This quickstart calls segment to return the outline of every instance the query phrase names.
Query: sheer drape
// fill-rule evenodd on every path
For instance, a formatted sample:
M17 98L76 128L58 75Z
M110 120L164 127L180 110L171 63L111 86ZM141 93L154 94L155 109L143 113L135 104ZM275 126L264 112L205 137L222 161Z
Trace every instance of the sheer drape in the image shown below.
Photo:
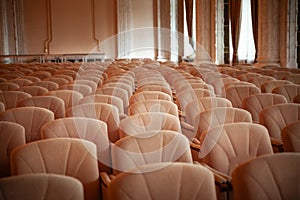
M239 62L243 62L252 63L255 59L255 47L254 43L252 26L251 13L251 5L250 0L242 0L242 18L240 30L240 35L238 47L238 58Z
M238 63L238 47L240 34L241 20L241 0L231 0L229 1L231 28L232 44L233 50L233 54L232 63L234 64Z

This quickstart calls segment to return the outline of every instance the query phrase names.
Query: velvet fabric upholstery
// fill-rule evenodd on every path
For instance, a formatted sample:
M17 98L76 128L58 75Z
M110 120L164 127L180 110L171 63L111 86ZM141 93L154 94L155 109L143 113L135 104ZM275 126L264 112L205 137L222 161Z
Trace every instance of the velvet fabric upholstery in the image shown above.
M120 121L119 114L117 107L113 105L104 103L85 103L87 104L83 104L72 107L66 110L66 117L82 117L96 119L100 120L106 123L107 125L108 132L108 136L111 142L116 142L119 138L119 125Z
M137 136L143 133L154 130L158 131L163 130L169 130L176 131L181 133L181 128L180 123L178 118L173 115L167 113L159 112L148 112L144 113L140 113L135 115L129 116L126 118L120 121L119 130L120 139L128 135Z
M275 105L277 104L288 103L286 98L284 96L276 94L268 93L262 93L258 94L255 94L245 98L243 102L242 107L250 112L252 117L253 121L258 123L259 121L259 113L265 108L269 106Z
M142 92L145 91L157 91L165 93L172 97L173 97L172 90L168 87L156 85L152 84L154 85L146 85L143 87L137 88L136 93Z
M12 79L7 82L14 83L15 83L19 85L19 87L27 86L33 83L31 80L23 78L19 78L15 79Z
M10 154L13 149L20 145L25 144L25 131L24 127L16 123L4 121L0 121L0 177L10 176L11 175L10 170Z
M120 199L126 200L127 199L135 200L144 199L148 200L153 199L207 199L214 200L216 199L216 195L213 176L211 172L200 165L196 165L185 163L157 163L154 164L142 166L132 171L120 174L114 179L112 181L108 189L109 199L119 200Z
M62 175L52 174L28 174L24 175L14 176L11 177L0 179L0 200L17 200L21 199L26 200L40 200L44 199L53 200L61 199L78 200L84 200L84 195L83 186L81 182L76 179L72 177Z
M19 91L6 91L1 93L0 94L0 102L4 103L5 105L5 109L17 108L18 102L24 99L31 97L31 95L25 92Z
M37 96L28 98L22 100L18 103L18 107L39 107L47 109L53 112L54 114L55 119L62 118L66 117L65 116L65 106L64 102L61 98L53 96Z
M81 93L80 93L76 91L70 90L53 90L55 91L51 91L45 94L47 96L55 96L60 98L64 101L66 110L71 107L78 105L81 98L82 100L83 96Z
M50 92L45 88L40 86L36 86L32 85L33 86L24 86L17 89L19 91L20 91L30 94L32 96L41 96L48 92Z
M278 104L268 107L264 109L260 112L260 124L264 125L268 129L269 133L270 136L279 139L281 139L281 133L282 129L288 125L297 121L300 120L300 104L292 103L287 103L285 104Z
M105 103L113 105L117 107L121 118L122 118L121 116L125 117L125 112L122 99L118 97L110 95L100 94L95 94L97 95L93 95L87 96L80 100L79 104L92 103Z
M293 84L295 85L289 84L291 85L285 85L277 87L272 90L272 93L283 95L285 98L286 96L286 98L289 103L293 103L293 100L295 96L300 94L300 85Z
M233 86L225 89L224 93L224 97L230 100L232 104L232 106L238 108L242 108L242 104L244 99L249 96L254 94L258 94L261 93L260 89L255 86Z
M195 120L196 135L195 137L200 140L203 140L203 134L213 128L217 126L218 126L230 123L243 122L247 122L251 123L252 121L251 114L247 111L243 109L230 107L217 107L219 108L214 108L207 110L204 111L197 115L194 120Z
M262 84L261 89L262 92L267 93L272 93L273 89L277 87L289 84L293 84L292 82L285 80L272 80L274 81L269 81Z
M41 138L43 139L63 137L64 138L78 138L87 140L93 142L97 147L97 154L99 162L99 171L109 171L108 167L105 166L111 166L110 157L110 147L107 130L107 126L105 122L95 119L79 117L69 117L67 118L59 119L49 122L42 126L41 131Z
M5 91L12 91L18 89L20 86L18 84L14 83L12 83L5 81L6 82L1 82L0 85L0 90Z
M211 129L204 134L204 140L201 144L199 157L201 161L207 164L216 170L227 175L231 176L233 170L240 164L250 159L266 154L272 154L273 152L267 129L263 126L258 124L243 122L237 123L231 123L222 125Z
M262 89L262 84L263 84L269 81L276 80L275 78L268 76L256 76L258 77L254 77L247 82L249 82L255 84L258 88Z
M77 84L67 84L65 85L64 85L58 88L58 90L69 90L79 92L83 97L88 96L92 94L92 89L91 87L87 85Z
M59 85L57 83L50 81L38 81L33 84L33 85L40 86L45 88L49 90L47 91L50 91L55 90L59 88Z
M300 181L299 176L300 178L299 164L300 166L300 154L290 153L278 153L271 155L267 155L256 158L242 164L235 169L232 176L232 180L234 191L234 199L253 200L262 199L260 200L271 199L299 199L300 197L299 189Z
M96 90L95 94L101 94L114 96L118 97L123 100L124 113L127 114L128 112L129 101L129 97L127 91L121 88L113 87L103 87L105 88L100 88Z
M70 176L79 179L83 185L85 199L100 199L98 166L97 161L96 145L93 143L85 140L72 138L52 138L54 139L41 140L29 143L18 147L13 150L11 154L11 169L12 175L18 175L38 173L50 173Z
M36 107L18 107L20 108L16 108L10 109L0 113L0 121L8 121L17 123L21 125L25 128L25 133L26 143L34 141L39 140L41 139L40 132L42 125L50 121L54 120L54 113L49 110L44 108Z
M176 94L176 102L177 104L179 109L183 112L185 112L186 108L186 105L194 100L199 99L197 98L210 97L214 97L215 95L210 90L202 89L193 89L189 90L184 90Z
M178 108L176 104L171 101L163 100L144 100L146 101L137 102L131 105L130 106L128 112L129 115L134 115L139 113L148 112L161 112L168 113L177 117L178 117Z
M164 162L185 162L192 163L191 151L189 147L189 142L185 136L177 132L166 130L159 131L149 131L139 135L139 137L133 136L128 136L121 139L115 143L112 147L112 164L114 171L114 175L122 171L127 171L135 168L139 166L151 163Z
M286 152L300 152L300 120L297 121L288 125L282 129L281 136L283 143L285 153Z
M194 120L197 115L203 111L218 107L232 107L232 105L230 101L228 99L219 97L202 97L204 98L197 99L191 102L186 106L186 110L185 114L186 118L186 122L192 125L194 125Z
M163 92L157 91L144 91L142 92L136 93L130 97L129 102L130 106L131 105L135 103L140 102L147 100L161 100L172 101L171 96Z

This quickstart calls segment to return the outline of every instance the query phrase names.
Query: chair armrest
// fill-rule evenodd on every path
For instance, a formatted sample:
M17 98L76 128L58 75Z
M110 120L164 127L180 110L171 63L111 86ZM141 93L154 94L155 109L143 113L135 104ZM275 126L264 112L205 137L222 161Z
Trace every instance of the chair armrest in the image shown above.
M195 140L194 138L190 144L190 147L191 149L196 151L199 152L200 152L201 145L199 144L201 143L195 143L194 139Z
M184 112L180 110L178 110L178 114L180 119L180 121L184 121L185 122L186 121L186 117Z
M284 149L282 140L277 138L271 137L270 138L274 153L275 152L284 152Z
M194 127L191 125L183 121L180 121L181 127L188 130L192 132L194 132Z
M211 167L205 163L200 163L201 165L205 167L211 171L215 174L221 177L222 177L223 180L226 180L227 183L231 183L232 179L231 176L230 176L219 171Z
M203 166L209 170L213 173L216 185L218 186L221 192L224 191L232 190L232 185L231 180L233 179L229 176L223 173L216 170L205 163L198 163L198 164Z
M101 172L100 175L100 179L102 184L107 188L110 183L112 179L106 172Z
M271 141L271 144L274 146L278 146L279 147L283 145L283 143L281 139L273 138L275 137L270 137Z
M123 113L121 113L119 117L121 122L122 119L124 119L129 115L127 115Z

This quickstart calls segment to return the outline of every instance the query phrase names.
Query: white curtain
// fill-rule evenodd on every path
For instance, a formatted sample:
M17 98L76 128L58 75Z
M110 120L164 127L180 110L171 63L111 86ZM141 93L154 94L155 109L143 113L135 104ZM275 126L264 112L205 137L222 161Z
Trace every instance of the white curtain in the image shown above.
M252 63L255 59L255 48L253 34L252 28L251 9L251 4L250 0L242 0L242 9L241 14L242 12L242 18L240 34L240 38L238 52L239 63ZM232 41L230 41L230 58L232 58L233 49L232 48ZM231 30L230 32L230 39L231 37Z
M240 62L244 62L250 63L254 61L255 57L255 48L253 34L252 27L251 8L251 4L250 0L242 0L242 19L241 26L240 39L238 51L239 59Z

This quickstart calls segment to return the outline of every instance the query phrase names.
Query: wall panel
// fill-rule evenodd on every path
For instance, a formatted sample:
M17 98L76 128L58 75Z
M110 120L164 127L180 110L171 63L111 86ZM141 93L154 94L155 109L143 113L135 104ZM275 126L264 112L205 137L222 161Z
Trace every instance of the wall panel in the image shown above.
M49 48L50 53L54 54L65 53L87 53L93 50L93 49L97 44L93 37L93 20L91 12L92 7L91 0L87 1L88 0L51 0L51 7L52 29L52 40L49 45L50 49Z

